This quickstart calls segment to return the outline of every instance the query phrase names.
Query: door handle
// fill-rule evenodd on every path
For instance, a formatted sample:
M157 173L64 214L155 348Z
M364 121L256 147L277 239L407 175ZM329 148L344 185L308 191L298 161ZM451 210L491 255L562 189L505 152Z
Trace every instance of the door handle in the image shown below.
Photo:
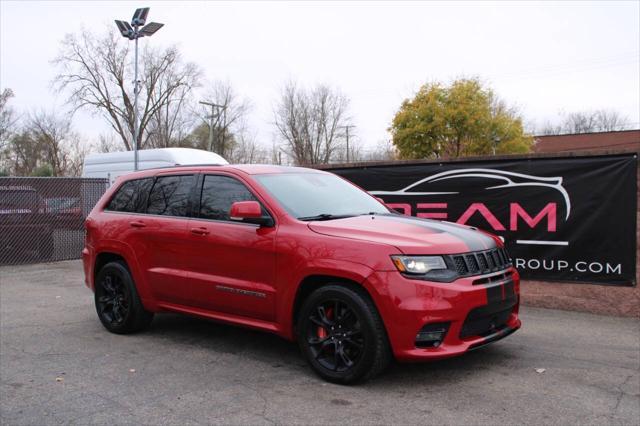
M210 233L209 230L203 227L200 227L196 228L191 228L191 233L198 235L207 235Z
M129 226L136 228L141 228L146 227L146 224L144 222L140 221L132 221L128 223L131 225Z

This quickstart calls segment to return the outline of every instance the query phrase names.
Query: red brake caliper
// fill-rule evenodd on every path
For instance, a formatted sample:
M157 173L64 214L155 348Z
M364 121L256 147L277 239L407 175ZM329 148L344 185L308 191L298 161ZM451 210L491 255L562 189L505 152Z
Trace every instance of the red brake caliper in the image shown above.
M318 336L321 340L322 339L326 338L328 334L324 327L320 326L318 326ZM333 318L332 317L332 308L328 308L326 311L326 317L329 319Z

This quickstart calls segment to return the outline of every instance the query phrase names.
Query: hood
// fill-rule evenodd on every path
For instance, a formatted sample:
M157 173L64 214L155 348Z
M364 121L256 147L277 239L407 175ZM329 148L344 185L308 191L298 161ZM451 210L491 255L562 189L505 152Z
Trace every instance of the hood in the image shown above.
M365 215L335 220L311 222L308 226L314 232L325 235L374 242L394 246L403 253L412 255L427 254L451 254L485 250L497 247L496 240L487 233L465 226L447 222L443 222L400 215Z

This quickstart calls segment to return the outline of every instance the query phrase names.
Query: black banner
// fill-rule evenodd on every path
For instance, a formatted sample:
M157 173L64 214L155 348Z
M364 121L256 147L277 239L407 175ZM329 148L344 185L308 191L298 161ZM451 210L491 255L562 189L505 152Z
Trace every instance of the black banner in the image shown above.
M406 164L340 168L329 170L348 179L381 199L396 211L415 216L468 224L502 236L515 265L524 278L557 281L585 282L616 285L635 285L636 267L637 155L625 155L440 163Z

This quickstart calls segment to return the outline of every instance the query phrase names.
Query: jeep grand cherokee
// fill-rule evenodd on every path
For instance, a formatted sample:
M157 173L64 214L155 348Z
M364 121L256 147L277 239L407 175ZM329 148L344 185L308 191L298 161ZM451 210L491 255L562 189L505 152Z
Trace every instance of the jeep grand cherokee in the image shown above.
M354 185L330 173L295 167L227 166L195 166L143 171L123 176L103 197L86 220L87 234L83 257L86 284L94 291L98 319L112 333L130 333L146 328L157 312L177 312L271 332L297 342L312 369L326 380L345 384L368 379L382 371L392 358L402 361L439 359L458 355L504 337L519 328L519 278L499 238L470 227L400 215Z

